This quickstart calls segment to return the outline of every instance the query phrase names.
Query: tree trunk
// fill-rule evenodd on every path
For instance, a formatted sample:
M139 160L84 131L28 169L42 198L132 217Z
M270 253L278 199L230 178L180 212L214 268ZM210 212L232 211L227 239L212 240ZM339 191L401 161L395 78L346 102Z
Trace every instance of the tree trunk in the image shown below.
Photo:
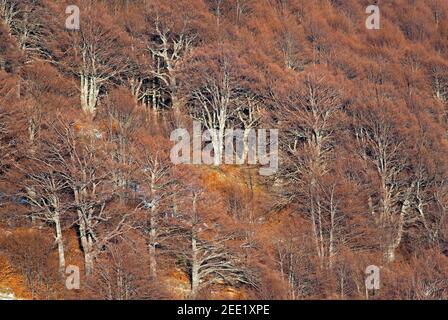
M151 178L150 189L151 193L150 193L152 204L150 211L150 232L149 237L150 237L149 241L150 269L150 273L154 280L157 276L157 269L156 252L157 232L156 234L157 228L157 220L156 213L157 205L155 201L156 193L156 177L154 173L152 173Z
M210 131L212 142L214 153L214 160L213 162L215 166L217 166L221 165L223 156L224 138L224 134L225 130L224 128L220 128L217 130L212 130Z
M193 232L191 239L192 258L191 265L191 296L194 298L196 295L198 290L199 284L199 271L198 252L196 236Z
M92 273L93 269L93 241L91 237L87 235L87 250L85 253L85 262L86 274L89 275Z
M86 275L90 275L92 271L93 267L93 261L92 254L91 241L89 241L87 233L86 226L81 213L78 213L79 219L79 227L80 239L81 247L83 251L85 267L85 271Z
M157 271L156 250L156 223L155 210L155 206L153 206L150 211L150 240L149 248L150 262L150 273L153 278L157 278Z
M192 298L196 297L199 286L200 278L199 271L200 265L199 258L198 253L199 255L199 250L197 245L196 224L196 195L193 195L192 216L192 223L191 246L192 253L191 264L191 294Z
M410 194L413 188L413 186L411 186L406 192L406 197L402 205L400 212L399 222L397 233L394 238L392 242L387 246L385 255L386 259L386 261L390 263L395 261L395 252L401 243L401 242L403 235L404 230L405 218L411 205L410 200L409 201Z
M61 276L65 276L65 259L64 246L62 234L62 230L60 222L59 213L55 214L55 220L54 218L56 233L56 241L58 250L59 268L59 272Z
M94 114L96 110L96 107L99 94L99 88L96 77L91 76L81 75L80 79L81 79L80 89L81 93L80 98L81 96L81 106L83 111L90 114Z
M333 190L331 194L330 211L330 225L329 246L329 264L330 270L333 266L333 262L335 254L335 236L336 220L335 222L336 214L336 208L334 203L333 202Z

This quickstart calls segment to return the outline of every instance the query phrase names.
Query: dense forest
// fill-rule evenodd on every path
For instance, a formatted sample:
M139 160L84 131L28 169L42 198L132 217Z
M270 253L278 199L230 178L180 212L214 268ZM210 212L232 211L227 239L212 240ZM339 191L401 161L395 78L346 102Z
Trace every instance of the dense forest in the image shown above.
M22 299L410 299L448 299L448 2L444 0L98 0L0 0L0 294ZM173 130L192 131L196 122L223 138L227 129L238 129L243 133L264 128L278 130L278 169L271 175L260 174L260 163L172 163ZM366 28L369 5L379 6L380 29ZM380 287L370 288L366 282L366 269L378 270Z

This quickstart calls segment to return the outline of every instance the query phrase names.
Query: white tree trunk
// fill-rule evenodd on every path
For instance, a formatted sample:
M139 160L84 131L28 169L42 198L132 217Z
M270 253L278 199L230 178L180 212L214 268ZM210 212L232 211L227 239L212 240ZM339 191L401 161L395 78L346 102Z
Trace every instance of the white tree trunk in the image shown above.
M191 295L193 298L196 296L199 286L199 270L198 253L197 242L195 234L193 232L191 239L192 258L191 265Z
M61 227L59 213L56 213L54 219L55 226L56 232L56 241L58 250L59 270L60 273L63 277L65 274L65 259L64 246L62 233L62 229Z
M80 239L81 247L83 251L85 267L85 271L86 275L90 275L93 269L93 263L92 250L93 244L91 240L89 240L89 237L87 233L85 221L84 223L83 219L82 214L78 213L79 220L79 227Z
M80 78L81 83L80 84L80 90L81 106L83 111L90 114L94 114L96 110L100 88L98 84L98 79L92 76L81 75Z
M200 280L199 267L200 269L199 253L199 249L197 245L196 222L196 214L197 216L196 207L196 195L193 196L192 212L193 216L192 219L193 225L192 223L191 244L192 255L191 260L191 295L193 299L196 296L198 291Z
M157 270L156 251L156 226L155 207L154 205L151 209L150 226L150 242L149 246L150 264L150 273L153 278L156 278L157 274Z
M210 131L212 142L214 153L214 165L217 166L221 165L223 161L224 142L225 128L220 127L218 130L212 130Z

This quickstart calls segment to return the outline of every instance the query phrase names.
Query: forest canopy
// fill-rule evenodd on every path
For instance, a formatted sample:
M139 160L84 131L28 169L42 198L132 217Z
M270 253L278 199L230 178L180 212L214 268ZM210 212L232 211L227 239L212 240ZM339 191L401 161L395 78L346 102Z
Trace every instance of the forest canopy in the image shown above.
M0 291L24 299L448 299L448 2L443 0L396 0L392 2L359 0L58 0L0 0ZM195 124L208 133L208 147L216 161L173 163L173 131L181 129L193 137ZM252 162L238 161L250 152L249 141L267 129L266 140L277 141L264 151L279 157L278 166L268 175L259 174L262 161L271 159L258 152ZM228 129L240 131L243 143L230 164L223 160ZM368 287L365 272L373 268L380 271L381 289ZM370 18L381 19L378 28L368 28ZM202 140L191 142L194 148L207 148ZM379 12L367 10L375 2Z

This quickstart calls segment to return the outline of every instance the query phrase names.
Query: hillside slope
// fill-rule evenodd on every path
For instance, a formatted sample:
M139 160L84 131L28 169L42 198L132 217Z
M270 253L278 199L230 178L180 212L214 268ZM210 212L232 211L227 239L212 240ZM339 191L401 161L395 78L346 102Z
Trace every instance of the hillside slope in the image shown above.
M448 3L443 0L413 0L377 1L380 29L366 29L368 0L117 0L99 1L3 0L0 5L0 231L0 288L14 294L17 299L334 299L448 299L448 115ZM238 130L249 142L230 141L232 146L249 152L254 145L258 148L252 160L237 163L238 150L229 153L224 139L229 129ZM380 272L380 291L365 287L366 270L372 267ZM190 140L180 161L174 160L181 133ZM278 142L266 147L265 141Z

